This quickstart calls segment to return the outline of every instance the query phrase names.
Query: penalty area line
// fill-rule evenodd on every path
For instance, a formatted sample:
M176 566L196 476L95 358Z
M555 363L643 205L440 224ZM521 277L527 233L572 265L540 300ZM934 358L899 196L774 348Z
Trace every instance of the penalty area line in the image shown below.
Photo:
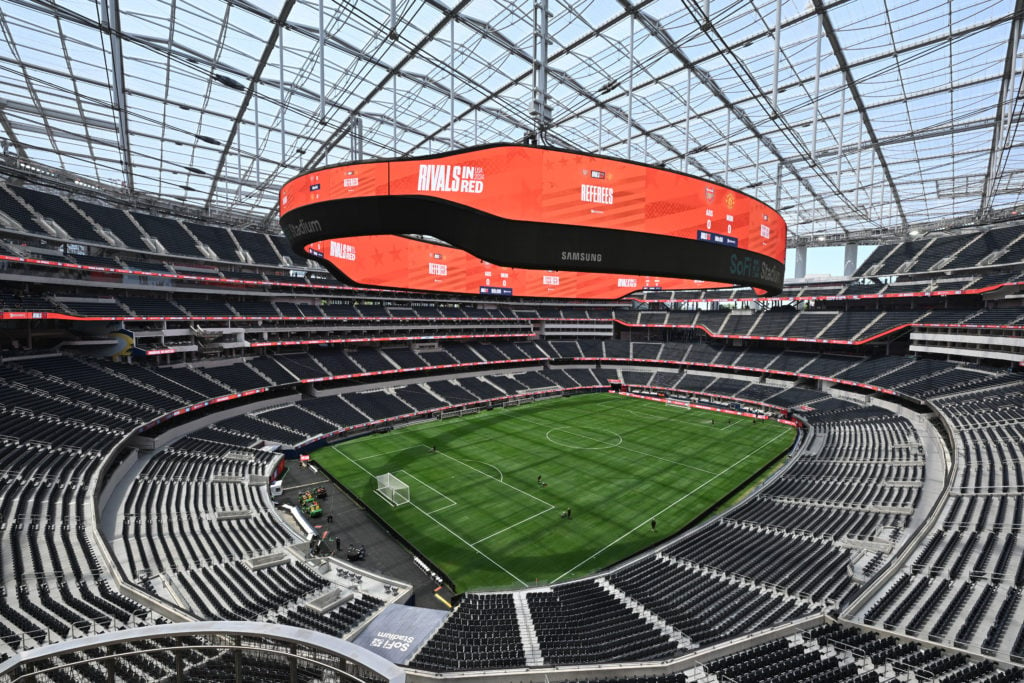
M497 567L502 571L524 587L528 587L528 584L508 570L488 555L476 548L464 538L442 523L420 507L414 502L410 501L409 504L430 520L453 536L482 557ZM332 446L333 449L372 477L374 476L370 472L354 461L337 446Z
M338 445L335 445L330 448L363 471L372 478L375 478L375 475L374 475L357 461L344 452Z
M438 520L431 514L427 512L414 503L410 501L411 505L436 524L485 559L491 563L524 587L528 587L528 584L508 570L495 560L447 526Z
M475 550L476 545L480 544L492 538L502 534L518 526L554 509L554 505L549 505L548 508L532 515L504 528L489 535L479 540L472 544Z
M636 449L626 445L624 440L612 448L619 449L644 457L651 458L662 461L674 466L695 470L713 476L715 472L687 462L682 462ZM542 427L549 426L546 423L534 420L527 419L527 421ZM578 450L612 450L610 449L598 449L591 448ZM583 438L593 438L586 435L577 435ZM552 443L559 445L555 441L548 439Z
M414 480L423 486L430 489L439 496L448 501L448 504L431 511L431 514L435 514L441 511L448 509L457 505L458 503L434 487L428 484L409 472L403 469L400 469L395 472L401 472L407 477Z
M483 461L477 460L465 460L464 463L475 462L492 468L498 473L498 477L496 478L500 483L504 483L503 477L503 473L501 469L494 465Z
M549 502L539 498L500 479L496 479L493 475L487 473L467 463L470 462L481 462L476 460L464 461L454 457L438 449L436 453L480 474L501 484L519 493L529 497L545 505L550 505Z
M348 459L355 461L362 461L369 460L404 452L428 447L422 444L413 444L401 448L375 453L354 459L350 458Z

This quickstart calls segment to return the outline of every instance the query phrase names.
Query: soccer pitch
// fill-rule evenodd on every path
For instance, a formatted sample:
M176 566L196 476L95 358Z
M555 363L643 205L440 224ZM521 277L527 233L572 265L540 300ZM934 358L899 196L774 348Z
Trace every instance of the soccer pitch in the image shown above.
M448 575L458 591L519 587L577 578L608 566L675 533L792 445L794 429L771 421L758 421L605 393L554 399L410 426L325 447L312 454L312 459L342 483ZM393 508L376 491L375 475L391 472L409 487L411 503ZM571 518L562 517L571 508Z

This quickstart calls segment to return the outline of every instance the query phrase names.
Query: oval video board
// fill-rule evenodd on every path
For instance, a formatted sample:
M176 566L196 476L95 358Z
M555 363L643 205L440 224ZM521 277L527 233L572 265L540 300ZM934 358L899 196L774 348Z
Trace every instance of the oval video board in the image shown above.
M295 251L319 259L347 280L363 285L464 293L498 293L531 296L617 298L643 287L670 289L748 285L772 294L781 291L787 229L781 216L765 204L736 190L662 168L548 148L516 145L494 145L427 157L336 166L305 174L287 182L280 192L281 224ZM402 236L428 235L445 242L446 246Z

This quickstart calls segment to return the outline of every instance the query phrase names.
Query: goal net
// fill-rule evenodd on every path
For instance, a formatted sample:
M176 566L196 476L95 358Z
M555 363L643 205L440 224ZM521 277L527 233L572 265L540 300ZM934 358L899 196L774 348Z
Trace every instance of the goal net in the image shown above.
M397 477L390 473L386 473L376 476L377 486L376 493L382 497L393 506L399 506L410 502L409 491L409 487Z

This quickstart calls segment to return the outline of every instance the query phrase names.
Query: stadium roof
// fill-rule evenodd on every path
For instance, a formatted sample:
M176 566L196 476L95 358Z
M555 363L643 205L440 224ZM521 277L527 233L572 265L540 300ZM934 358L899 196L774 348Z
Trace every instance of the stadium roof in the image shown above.
M906 233L920 224L970 223L1017 206L1024 187L1024 151L1021 140L1024 0L809 0L802 2L767 0L551 0L532 2L481 0L172 0L0 0L0 136L9 155L136 194L273 217L280 184L305 169L350 160L413 155L536 136L542 143L665 165L741 189L779 208L790 224L792 241L870 239Z

